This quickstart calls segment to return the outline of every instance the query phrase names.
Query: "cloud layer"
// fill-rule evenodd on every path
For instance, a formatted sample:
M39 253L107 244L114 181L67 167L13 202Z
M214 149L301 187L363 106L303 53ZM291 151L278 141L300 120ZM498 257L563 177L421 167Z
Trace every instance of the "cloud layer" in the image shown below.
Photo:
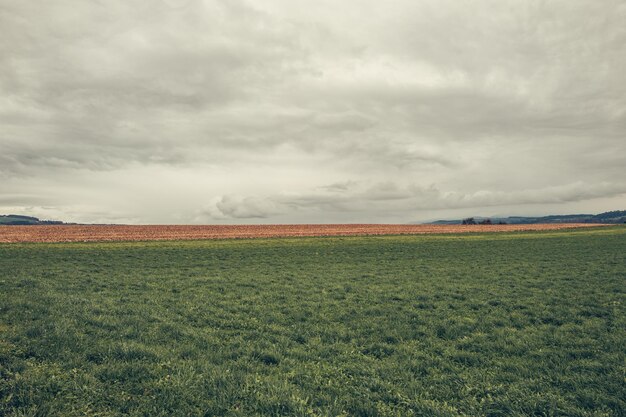
M470 3L434 0L392 2L273 0L267 2L176 0L22 2L15 0L0 1L0 210L87 222L177 223L308 222L410 222L454 215L541 214L626 208L626 4L620 1L478 1Z

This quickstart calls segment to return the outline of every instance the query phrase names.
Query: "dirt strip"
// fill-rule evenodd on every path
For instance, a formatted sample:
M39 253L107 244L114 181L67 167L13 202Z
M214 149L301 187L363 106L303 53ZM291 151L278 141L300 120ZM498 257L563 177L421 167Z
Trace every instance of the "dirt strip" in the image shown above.
M600 224L580 223L582 224L539 224L517 225L408 225L386 224L319 224L277 225L105 225L41 225L19 226L0 226L0 242L5 243L32 242L86 242L109 241L183 240L218 239L236 238L337 236L384 235L457 233L478 232L541 231L604 226Z

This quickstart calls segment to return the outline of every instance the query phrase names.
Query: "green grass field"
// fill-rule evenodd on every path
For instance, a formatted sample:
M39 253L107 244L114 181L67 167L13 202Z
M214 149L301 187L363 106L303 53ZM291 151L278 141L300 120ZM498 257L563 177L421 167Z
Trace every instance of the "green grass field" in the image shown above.
M228 416L412 416L626 416L625 350L626 340L626 227L533 233L242 240L133 243L0 244L0 415L15 416L55 415Z

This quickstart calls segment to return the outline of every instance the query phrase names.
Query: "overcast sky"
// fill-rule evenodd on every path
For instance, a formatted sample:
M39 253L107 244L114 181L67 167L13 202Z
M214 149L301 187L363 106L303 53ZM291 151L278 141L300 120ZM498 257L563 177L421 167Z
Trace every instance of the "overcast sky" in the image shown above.
M0 213L16 213L75 222L160 223L243 223L412 222L476 215L526 215L599 212L626 208L626 2L622 0L481 1L403 0L257 0L92 0L0 0Z

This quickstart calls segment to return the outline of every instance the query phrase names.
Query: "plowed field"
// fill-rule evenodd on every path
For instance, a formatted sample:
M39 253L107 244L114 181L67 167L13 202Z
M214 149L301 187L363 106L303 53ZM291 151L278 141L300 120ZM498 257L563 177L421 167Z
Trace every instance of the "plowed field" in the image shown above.
M451 233L484 232L537 231L602 226L598 224L538 224L516 225L416 225L376 224L303 224L301 225L206 225L202 226L188 225L62 225L0 226L0 242L5 243L28 242L68 242L180 240L277 237L314 236L349 236L372 235L429 234Z

